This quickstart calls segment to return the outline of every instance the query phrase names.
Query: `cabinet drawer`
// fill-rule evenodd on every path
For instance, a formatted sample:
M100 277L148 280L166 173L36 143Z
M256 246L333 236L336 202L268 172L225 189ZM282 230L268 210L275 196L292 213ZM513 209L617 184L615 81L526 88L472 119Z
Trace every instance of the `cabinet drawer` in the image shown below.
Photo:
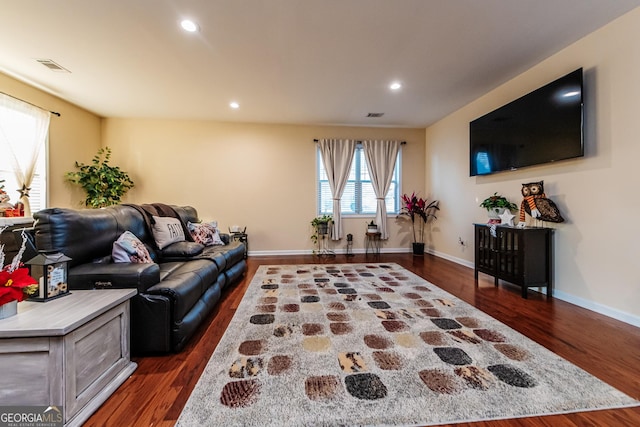
M63 405L62 372L60 368L62 364L62 347L56 338L42 337L34 338L10 338L0 339L0 378L2 378L2 387L0 387L0 406L25 405Z

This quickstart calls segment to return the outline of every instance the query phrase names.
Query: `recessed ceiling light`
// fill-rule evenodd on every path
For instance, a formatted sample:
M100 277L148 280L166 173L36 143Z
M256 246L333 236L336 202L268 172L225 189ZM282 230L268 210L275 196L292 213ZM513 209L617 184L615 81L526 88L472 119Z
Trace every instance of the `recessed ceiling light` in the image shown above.
M231 108L236 109L238 109L240 105L238 105L240 104L236 102L232 102L229 104Z
M390 89L396 91L394 90L398 90L402 88L402 84L401 83L396 81L397 82L392 82L389 86Z
M199 31L199 27L194 21L187 19L183 19L180 24L183 29L188 32L195 32Z

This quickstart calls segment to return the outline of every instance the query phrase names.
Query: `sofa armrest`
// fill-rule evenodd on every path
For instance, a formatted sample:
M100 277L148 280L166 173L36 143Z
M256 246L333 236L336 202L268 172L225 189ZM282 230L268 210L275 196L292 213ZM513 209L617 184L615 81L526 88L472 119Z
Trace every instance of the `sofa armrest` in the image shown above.
M86 263L70 268L68 274L69 289L100 289L123 288L135 288L139 292L143 292L160 281L160 270L158 264L152 263L110 263L106 264L98 263Z

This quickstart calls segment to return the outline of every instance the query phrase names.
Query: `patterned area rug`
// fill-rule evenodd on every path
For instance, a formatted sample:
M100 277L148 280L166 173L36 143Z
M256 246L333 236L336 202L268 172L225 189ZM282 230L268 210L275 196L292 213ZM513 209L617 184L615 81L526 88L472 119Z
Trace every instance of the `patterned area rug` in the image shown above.
M480 311L395 264L341 264L320 265L263 266L258 269L236 313L198 382L178 421L177 426L213 425L247 426L423 425L519 417L637 405L639 403Z

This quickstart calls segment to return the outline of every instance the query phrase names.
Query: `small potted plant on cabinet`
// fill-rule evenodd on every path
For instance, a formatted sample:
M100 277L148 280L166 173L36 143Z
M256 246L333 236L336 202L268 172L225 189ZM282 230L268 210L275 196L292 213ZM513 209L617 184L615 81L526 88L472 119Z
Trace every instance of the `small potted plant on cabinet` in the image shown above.
M513 211L517 209L517 204L510 202L506 197L502 196L495 192L493 195L485 199L479 206L484 208L488 211L489 223L500 223L500 217L506 210Z

